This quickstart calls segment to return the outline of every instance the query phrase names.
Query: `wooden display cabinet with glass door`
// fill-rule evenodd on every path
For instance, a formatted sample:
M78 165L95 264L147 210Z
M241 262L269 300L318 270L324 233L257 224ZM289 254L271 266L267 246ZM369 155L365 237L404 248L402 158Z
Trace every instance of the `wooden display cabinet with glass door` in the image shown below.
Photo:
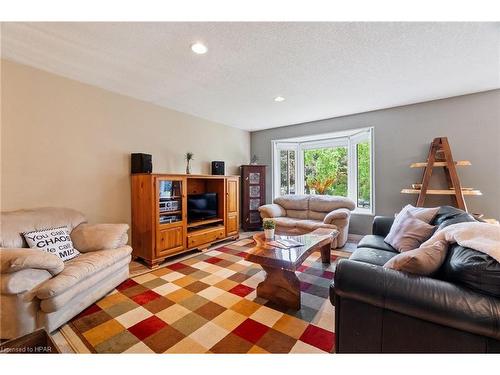
M185 247L185 241L186 207L186 202L184 198L186 194L185 190L186 182L184 178L170 178L158 177L156 180L157 213L156 218L157 229L156 242L156 258L162 258L176 254L183 251Z

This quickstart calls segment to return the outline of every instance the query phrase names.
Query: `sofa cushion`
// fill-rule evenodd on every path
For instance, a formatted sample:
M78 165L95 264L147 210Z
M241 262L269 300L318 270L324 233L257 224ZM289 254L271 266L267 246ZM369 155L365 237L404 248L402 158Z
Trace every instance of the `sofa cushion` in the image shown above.
M478 222L469 214L465 212L461 214L443 221L437 228L437 230L440 230L450 225L465 222Z
M308 219L308 210L299 210L287 209L287 217L303 220Z
M313 211L324 212L329 212L339 208L346 208L350 210L355 210L355 203L351 199L344 197L339 196L319 195L311 195L309 201L309 209Z
M49 304L50 300L45 300L41 301L41 310L37 315L37 322L39 326L45 327L48 332L52 332L74 317L88 307L105 296L123 282L129 278L129 274L128 267L122 267L122 268L106 277L98 282L99 287L86 290L76 295L67 303L61 308L53 312L47 312L43 309L50 307L43 305ZM91 318L90 323L92 327L100 323ZM101 327L96 330L100 332Z
M130 256L132 250L128 245L117 249L111 249L86 253L83 254L78 257L67 262L63 271L56 276L40 285L36 290L36 296L40 299L47 299L62 294L81 282L102 270Z
M454 224L461 222L474 222L476 221L473 216L460 209L450 206L441 206L434 219L430 224L438 226L438 230L443 228L449 225Z
M295 228L298 220L286 217L276 217L278 218L273 218L274 223L275 221L276 226L280 226L290 228Z
M83 214L75 210L67 208L45 207L44 208L28 209L19 210L7 212L2 212L0 216L0 226L2 229L0 235L0 247L15 248L28 247L22 235L23 232L28 232L36 230L66 226L70 232L77 226L86 221Z
M477 221L473 216L462 210L449 206L444 206L440 208L440 209L437 215L432 224L438 226L437 229L438 230L442 229L450 225L459 223L464 222L475 222Z
M123 269L128 270L131 258L129 254L111 265L101 269L85 279L76 284L72 287L64 292L53 297L40 300L40 306L41 310L46 313L52 313L56 311L64 309L68 305L74 303L75 299L80 297L84 294L92 293L92 290L100 290L104 287L105 281L114 275L122 273ZM110 289L105 289L105 292L109 292Z
M274 203L278 204L287 210L302 210L309 210L309 196L305 195L287 194L288 195L283 195L274 199Z
M322 212L309 210L308 213L308 219L315 220L323 221L325 218L327 214L326 212Z
M262 218L270 218L281 217L286 216L286 211L284 208L277 204L265 204L267 205L260 206L258 209Z
M117 248L126 245L128 240L127 232L129 228L128 224L88 224L84 223L76 227L71 234L71 238L75 247L81 252L85 252Z
M358 245L358 248L370 248L383 250L385 251L397 253L397 252L398 251L388 244L384 242L384 237L376 235L365 235L360 241Z
M480 292L500 298L500 263L488 255L463 246L455 245L449 248L447 256L441 270L441 277L446 280L461 284Z
M297 220L296 223L296 227L298 228L312 231L319 228L328 228L335 229L336 227L335 225L327 224L323 223L322 221L312 220Z
M349 259L366 263L382 266L388 262L389 260L397 255L397 253L393 251L386 251L374 248L364 247L360 247L355 250L352 254Z

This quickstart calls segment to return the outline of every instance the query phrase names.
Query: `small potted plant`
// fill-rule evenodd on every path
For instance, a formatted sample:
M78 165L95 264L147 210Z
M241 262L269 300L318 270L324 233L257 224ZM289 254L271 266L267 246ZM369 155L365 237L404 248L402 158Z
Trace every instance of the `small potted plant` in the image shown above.
M273 240L274 238L275 228L275 224L274 220L270 219L265 219L263 222L263 227L265 235L265 239L268 240Z
M186 163L186 174L190 174L191 173L190 164L191 160L193 160L194 156L195 155L191 152L187 152L185 155Z

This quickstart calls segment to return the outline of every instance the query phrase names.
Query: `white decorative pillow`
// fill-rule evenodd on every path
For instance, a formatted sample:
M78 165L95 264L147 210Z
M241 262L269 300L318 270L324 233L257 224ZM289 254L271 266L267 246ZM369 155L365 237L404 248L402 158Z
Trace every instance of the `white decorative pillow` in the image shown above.
M430 224L437 214L439 210L439 207L428 208L420 207L415 207L409 204L403 207L401 211L395 215L395 222L405 217L406 213L408 212L415 218L423 221L428 224Z
M70 237L70 234L67 227L59 227L57 228L52 228L28 232L24 232L23 234L30 248L41 250L51 254L57 255L62 261L67 261L81 255L74 247Z
M404 252L418 248L421 244L432 236L435 227L430 225L423 221L414 217L409 211L405 211L405 212L398 214L397 220L395 220L388 235L384 239L385 242L400 252Z

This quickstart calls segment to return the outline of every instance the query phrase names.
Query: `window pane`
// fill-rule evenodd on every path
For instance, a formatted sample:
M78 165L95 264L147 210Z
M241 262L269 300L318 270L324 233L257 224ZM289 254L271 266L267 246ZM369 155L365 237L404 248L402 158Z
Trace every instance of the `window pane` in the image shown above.
M323 148L304 150L304 174L305 194L331 195L347 196L347 147L330 147Z
M356 145L357 169L357 206L361 208L371 208L370 174L371 170L370 165L370 145L368 141L363 143L359 143Z
M295 194L295 170L296 152L293 150L280 150L280 195L289 194Z

